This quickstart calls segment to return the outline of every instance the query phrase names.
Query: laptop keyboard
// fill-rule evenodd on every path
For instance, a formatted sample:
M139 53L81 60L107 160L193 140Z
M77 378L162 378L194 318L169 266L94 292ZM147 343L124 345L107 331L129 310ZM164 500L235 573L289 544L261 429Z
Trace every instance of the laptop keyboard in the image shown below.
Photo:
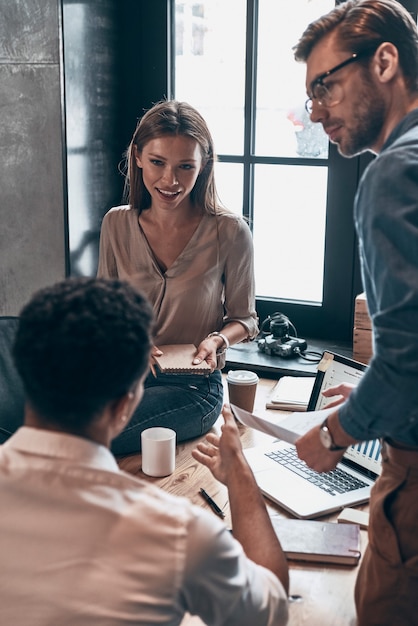
M299 459L295 448L288 448L290 449L273 451L266 453L268 457L282 465L331 495L336 495L352 491L359 488L368 486L366 483L339 468L336 468L328 472L320 473L313 470L308 467L305 462Z

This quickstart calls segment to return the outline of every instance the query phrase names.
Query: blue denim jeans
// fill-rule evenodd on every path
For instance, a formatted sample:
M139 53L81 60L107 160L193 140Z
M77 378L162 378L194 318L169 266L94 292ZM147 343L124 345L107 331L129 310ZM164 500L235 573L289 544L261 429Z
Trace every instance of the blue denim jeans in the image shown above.
M139 452L141 448L141 432L148 428L156 426L168 427L174 429L177 434L177 442L183 441L203 435L209 430L220 415L223 401L223 388L220 370L215 370L211 375L165 374L157 373L155 378L151 373L147 376L144 386L144 395L132 418L124 430L112 443L111 450L116 455L124 455Z

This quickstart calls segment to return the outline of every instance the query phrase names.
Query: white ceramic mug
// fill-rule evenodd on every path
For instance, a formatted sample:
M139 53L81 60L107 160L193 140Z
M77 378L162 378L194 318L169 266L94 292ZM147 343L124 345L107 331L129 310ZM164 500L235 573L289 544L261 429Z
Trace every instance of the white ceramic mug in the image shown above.
M162 427L155 427L144 430L141 434L142 464L142 472L150 476L157 477L167 476L173 472L175 467L176 433L174 430Z

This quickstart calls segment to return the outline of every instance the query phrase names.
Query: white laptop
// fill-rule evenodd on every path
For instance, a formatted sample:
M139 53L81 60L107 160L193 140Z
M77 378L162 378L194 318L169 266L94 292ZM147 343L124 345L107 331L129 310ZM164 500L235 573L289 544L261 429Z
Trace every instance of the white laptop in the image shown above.
M370 496L370 491L381 470L380 440L375 440L353 445L348 448L336 469L325 473L319 473L312 470L297 457L296 449L293 444L280 440L267 447L247 448L244 452L263 494L297 517L303 519L315 518L348 507L367 502ZM341 382L350 382L357 384L366 369L365 365L337 354L325 351L319 364L312 392L308 406L308 411L322 410L330 400L322 396L322 391ZM286 421L289 425L292 415ZM296 418L301 419L300 412Z

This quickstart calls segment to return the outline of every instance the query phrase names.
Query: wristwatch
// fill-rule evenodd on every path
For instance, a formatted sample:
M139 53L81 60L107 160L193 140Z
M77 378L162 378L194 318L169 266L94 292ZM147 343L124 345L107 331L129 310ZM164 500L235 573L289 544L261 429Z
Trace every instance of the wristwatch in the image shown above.
M344 450L347 446L338 446L335 444L327 423L327 417L322 424L320 428L319 434L322 445L326 448L331 451Z

